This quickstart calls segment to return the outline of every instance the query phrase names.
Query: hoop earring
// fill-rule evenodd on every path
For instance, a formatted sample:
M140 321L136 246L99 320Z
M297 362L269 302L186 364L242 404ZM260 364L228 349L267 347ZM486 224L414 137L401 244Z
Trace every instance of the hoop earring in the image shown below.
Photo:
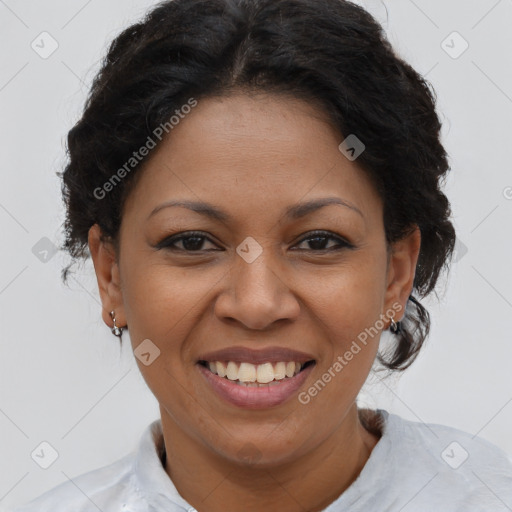
M401 322L396 322L395 323L394 318L391 318L390 331L394 334L398 334L400 331L401 333Z
M113 334L118 337L120 337L122 336L123 328L117 326L116 323L115 312L111 310L110 315L113 321L114 325L111 329L112 334Z

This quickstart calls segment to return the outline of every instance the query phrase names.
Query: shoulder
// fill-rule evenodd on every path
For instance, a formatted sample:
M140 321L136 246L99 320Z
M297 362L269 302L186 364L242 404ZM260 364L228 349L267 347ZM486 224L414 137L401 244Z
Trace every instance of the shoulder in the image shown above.
M441 460L450 468L455 469L467 464L475 469L479 466L492 464L495 468L500 467L506 470L512 470L512 457L494 444L480 437L447 425L417 421L407 420L397 415L389 414L388 421L388 427L392 432L392 436L395 440L399 438L409 445L413 443L421 451L436 464Z
M12 511L13 512L67 512L71 509L75 512L96 512L100 510L121 510L121 506L126 503L134 503L140 500L136 487L133 483L133 470L134 454L129 454L124 457L108 465L68 480L58 485L31 501Z
M432 500L432 496L438 496L440 503L448 499L459 506L471 504L473 510L509 510L512 505L512 458L500 448L482 438L450 426L418 421L410 421L393 414L387 414L386 426L399 479L416 479L415 485L419 488L422 483L429 491L424 493L424 500Z

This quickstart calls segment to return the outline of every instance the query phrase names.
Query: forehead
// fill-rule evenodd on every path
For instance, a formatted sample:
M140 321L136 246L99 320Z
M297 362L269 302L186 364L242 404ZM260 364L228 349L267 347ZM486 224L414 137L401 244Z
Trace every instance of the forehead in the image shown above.
M269 209L280 209L303 200L334 195L354 204L363 211L380 206L380 200L365 171L354 161L349 161L337 148L345 137L329 123L324 113L319 108L302 100L281 95L262 94L253 95L240 94L226 97L201 99L195 108L180 121L153 152L144 167L131 201L140 213L148 215L158 204L175 199L209 202L247 213L262 212Z

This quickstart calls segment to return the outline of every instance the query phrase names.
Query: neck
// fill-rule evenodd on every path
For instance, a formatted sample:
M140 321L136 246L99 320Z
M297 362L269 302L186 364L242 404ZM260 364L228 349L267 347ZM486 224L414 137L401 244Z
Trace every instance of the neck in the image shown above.
M164 439L167 455L164 468L181 496L199 511L206 509L210 512L223 512L227 510L265 511L314 512L322 510L335 500L348 488L361 472L380 436L375 429L370 432L363 427L357 407L355 403L334 433L313 450L299 458L269 466L245 465L231 461L210 450L185 433L161 408ZM369 415L364 414L364 424L368 421Z

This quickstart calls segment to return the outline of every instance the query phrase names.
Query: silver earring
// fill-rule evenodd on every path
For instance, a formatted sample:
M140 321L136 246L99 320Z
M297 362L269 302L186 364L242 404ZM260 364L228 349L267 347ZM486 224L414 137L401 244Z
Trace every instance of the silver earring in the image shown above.
M390 331L395 334L398 334L401 330L400 322L395 322L393 317L392 319L391 317Z
M117 326L116 323L115 312L111 310L110 315L113 321L114 325L111 329L112 334L113 334L118 337L121 337L122 335L123 328Z

